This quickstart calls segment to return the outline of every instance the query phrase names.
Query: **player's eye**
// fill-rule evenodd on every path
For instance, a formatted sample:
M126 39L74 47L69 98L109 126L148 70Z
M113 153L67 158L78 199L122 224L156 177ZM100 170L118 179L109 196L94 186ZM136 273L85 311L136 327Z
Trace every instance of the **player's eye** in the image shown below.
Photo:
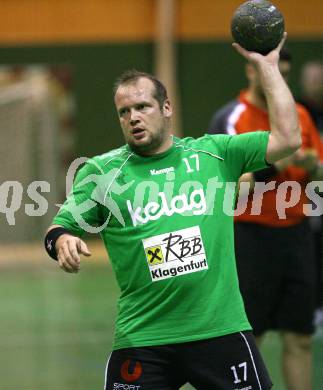
M137 108L136 106L137 110L141 111L145 109L146 107L146 105L144 104L139 104L138 106L137 104Z
M127 109L121 109L119 112L119 117L121 117L125 116L128 111Z

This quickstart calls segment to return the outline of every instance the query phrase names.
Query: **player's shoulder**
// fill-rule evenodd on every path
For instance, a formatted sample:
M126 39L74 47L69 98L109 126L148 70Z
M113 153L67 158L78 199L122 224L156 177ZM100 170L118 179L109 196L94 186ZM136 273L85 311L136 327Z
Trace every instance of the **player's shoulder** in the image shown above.
M221 157L225 151L228 143L231 136L224 134L206 134L198 138L189 137L181 138L175 138L174 136L174 141L175 147L180 149L184 151L203 152L216 155L216 157Z
M249 132L237 135L221 134L206 134L198 138L187 137L179 139L180 138L174 138L174 143L177 148L181 148L185 150L190 150L210 152L217 152L221 153L226 152L228 148L237 147L247 147L251 141L257 142L268 137L269 132L265 131L256 131L254 132Z
M93 163L101 168L104 168L104 170L121 166L132 154L132 153L127 145L122 145L124 146L109 151L100 155L93 156L93 157L89 159L88 163Z
M302 130L302 134L317 132L318 132L317 128L308 109L303 105L297 102L296 105L297 110L299 118L300 125Z
M96 155L90 158L85 159L82 163L78 168L78 177L83 177L92 174L97 174L101 175L106 173L114 168L120 168L129 157L132 153L127 147L126 145L121 147L102 154L100 155Z
M238 105L243 104L238 98L236 98L228 102L219 108L214 114L215 115L219 117L228 116Z
M242 105L244 104L238 100L240 99L233 99L217 110L214 113L210 122L208 132L211 133L224 133L226 132L227 124L228 120L232 114L236 109Z
M310 117L310 114L307 108L302 104L298 102L296 104L296 108L300 118L302 121L302 119Z

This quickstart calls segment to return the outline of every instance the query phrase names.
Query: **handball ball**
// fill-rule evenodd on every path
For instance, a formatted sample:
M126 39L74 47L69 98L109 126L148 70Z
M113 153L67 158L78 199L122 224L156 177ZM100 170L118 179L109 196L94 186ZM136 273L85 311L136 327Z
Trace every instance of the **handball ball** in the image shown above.
M284 30L284 18L281 12L273 4L266 0L250 0L240 5L234 13L231 24L231 29L232 35L235 41L247 50L257 52L262 54L266 54L277 47L283 36Z

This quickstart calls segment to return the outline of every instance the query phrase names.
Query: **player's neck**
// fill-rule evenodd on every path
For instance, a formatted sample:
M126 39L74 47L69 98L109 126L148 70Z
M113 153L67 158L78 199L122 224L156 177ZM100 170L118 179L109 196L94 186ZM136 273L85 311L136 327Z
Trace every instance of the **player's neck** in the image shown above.
M137 153L141 155L147 157L163 153L170 149L173 145L173 139L172 135L168 135L166 139L159 145L156 148L139 153Z
M247 101L253 105L265 111L267 111L267 103L264 95L260 94L257 90L251 87L247 89L246 96L245 96Z

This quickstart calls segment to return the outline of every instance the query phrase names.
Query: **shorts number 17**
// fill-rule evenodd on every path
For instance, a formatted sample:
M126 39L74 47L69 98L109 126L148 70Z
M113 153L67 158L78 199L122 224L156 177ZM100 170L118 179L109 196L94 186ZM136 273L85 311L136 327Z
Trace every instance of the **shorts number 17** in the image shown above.
M244 363L241 363L237 366L232 366L230 367L233 372L234 378L234 384L237 384L242 382L242 379L240 379L239 380L239 375L243 374L243 382L247 380L247 362L242 362ZM236 368L238 367L239 369ZM240 377L241 378L241 375Z

